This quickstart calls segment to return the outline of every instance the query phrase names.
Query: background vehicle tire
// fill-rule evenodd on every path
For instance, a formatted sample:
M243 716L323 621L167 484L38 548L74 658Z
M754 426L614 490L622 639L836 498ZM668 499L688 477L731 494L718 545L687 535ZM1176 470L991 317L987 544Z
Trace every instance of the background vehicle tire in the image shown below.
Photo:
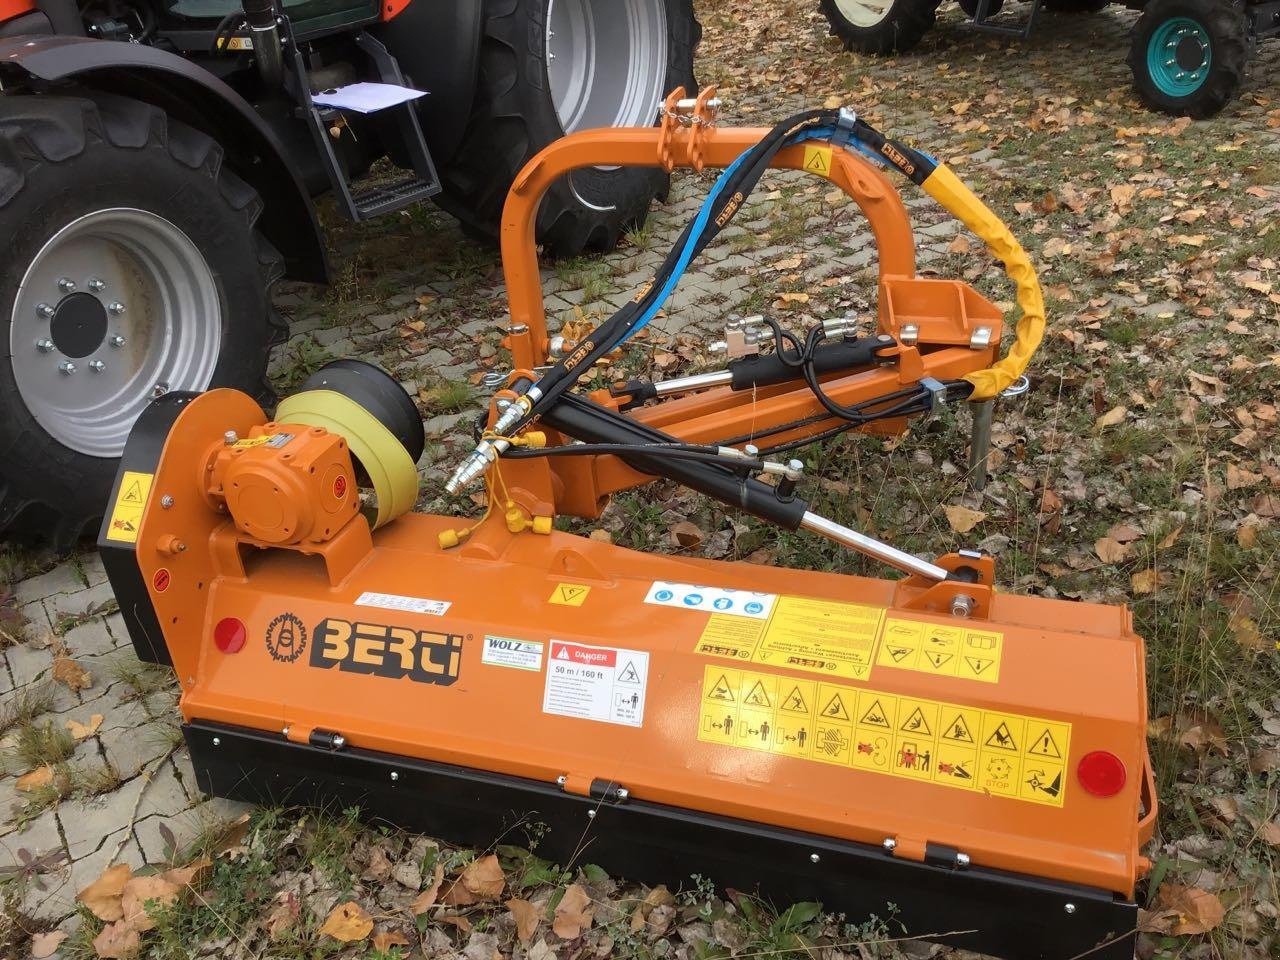
M1242 4L1234 0L1154 0L1145 7L1134 28L1128 60L1139 95L1147 106L1167 113L1201 119L1215 115L1236 96L1243 81L1245 67L1251 55L1253 44Z
M965 14L970 17L976 16L979 4L979 0L958 0L960 6ZM992 0L988 8L988 16L994 16L1002 9L1004 0Z
M438 199L442 207L474 229L491 236L496 235L507 191L516 174L535 153L567 132L602 126L646 126L656 122L658 102L677 86L696 91L692 68L693 51L702 34L689 0L485 0L485 21L474 106L461 146L441 170L444 191ZM579 170L553 187L543 199L538 218L538 239L549 253L560 256L611 249L625 229L645 220L651 200L666 188L667 176L659 170L620 167Z
M905 52L915 46L934 24L939 0L821 0L821 8L831 27L831 31L843 41L845 48L871 54L884 54Z
M1050 11L1062 13L1078 13L1087 14L1100 12L1110 4L1112 0L1043 0L1044 8Z
M280 256L254 229L263 205L255 191L223 166L223 151L214 141L151 106L114 95L86 93L81 96L0 95L0 530L66 547L101 517L128 432L156 391L231 386L269 397L264 378L269 348L285 327L270 305L269 289L284 270Z

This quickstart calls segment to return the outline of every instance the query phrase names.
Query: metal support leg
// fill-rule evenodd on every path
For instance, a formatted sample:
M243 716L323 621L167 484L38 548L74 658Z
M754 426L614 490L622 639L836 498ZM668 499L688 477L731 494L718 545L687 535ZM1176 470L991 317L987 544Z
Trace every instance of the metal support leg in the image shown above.
M969 483L972 490L980 492L986 487L995 398L970 405L972 413L972 423L969 462Z

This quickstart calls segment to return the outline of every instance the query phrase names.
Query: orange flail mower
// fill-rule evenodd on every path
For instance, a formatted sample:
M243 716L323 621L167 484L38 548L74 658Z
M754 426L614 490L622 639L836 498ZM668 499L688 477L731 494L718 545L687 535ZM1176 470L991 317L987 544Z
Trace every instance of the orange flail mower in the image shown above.
M513 364L447 489L487 482L489 507L479 521L414 513L422 421L401 387L377 368L350 360L328 365L269 416L248 396L228 389L159 398L140 419L127 446L99 543L139 656L177 670L186 735L202 789L258 802L347 804L464 844L542 833L540 855L596 863L634 879L677 884L693 873L782 902L810 898L854 918L895 913L908 933L1007 957L1131 957L1137 912L1134 896L1157 809L1145 744L1144 650L1126 609L997 593L992 557L966 549L927 561L809 511L803 461L780 455L847 430L894 432L943 403L974 402L980 428L994 398L1019 378L1045 325L1039 286L1025 253L1000 222L939 162L880 134L848 110L804 112L771 129L718 128L711 90L690 101L671 95L658 128L590 131L567 137L538 155L516 180L502 220ZM804 170L840 186L863 211L879 246L879 313L871 324L840 317L796 333L765 317L727 324L721 368L666 382L635 380L584 393L578 380L654 317L692 258L735 214L768 167ZM532 227L542 191L573 168L608 164L724 169L705 205L646 288L596 328L548 334L539 286ZM597 517L614 492L667 477L777 526L828 538L904 572L892 580L640 553L555 530L556 516ZM1001 312L964 282L915 277L911 224L885 170L903 173L965 222L1005 261L1022 309L1009 354L1000 358Z

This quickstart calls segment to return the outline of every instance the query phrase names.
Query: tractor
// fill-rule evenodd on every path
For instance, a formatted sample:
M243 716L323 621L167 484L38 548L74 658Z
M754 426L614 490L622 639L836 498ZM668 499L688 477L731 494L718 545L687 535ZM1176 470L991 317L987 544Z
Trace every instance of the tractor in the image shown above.
M577 129L654 124L663 95L692 83L693 52L701 33L688 0L0 0L0 531L68 545L99 517L132 424L147 405L168 393L232 386L270 403L265 375L271 347L287 334L270 294L277 279L324 283L329 276L324 239L312 201L329 192L340 214L357 221L393 213L428 198L459 219L468 234L494 236L512 178L544 146ZM544 198L537 222L538 240L551 256L609 249L667 187L665 172L632 167L596 167L564 177ZM360 90L409 98L362 108L333 98Z
M1247 64L1259 40L1280 36L1280 3L1275 0L1122 0L1125 6L1142 11L1133 28L1128 59L1137 93L1149 109L1204 120L1220 112L1239 93ZM876 55L904 52L914 47L934 24L940 0L819 0L833 33L849 48ZM1041 9L1063 13L1097 13L1109 5L1110 0L1031 0L1026 18L1016 24L990 20L1000 12L1005 0L958 0L973 30L1025 39L1031 35Z

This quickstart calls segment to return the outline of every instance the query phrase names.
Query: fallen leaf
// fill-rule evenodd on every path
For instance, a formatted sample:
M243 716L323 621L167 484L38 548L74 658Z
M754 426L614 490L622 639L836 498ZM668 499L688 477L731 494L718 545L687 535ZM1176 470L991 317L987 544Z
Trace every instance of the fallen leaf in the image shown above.
M1247 523L1241 525L1236 532L1236 536L1237 542L1241 549L1250 550L1255 547L1259 528L1257 525Z
M1134 573L1131 577L1131 588L1133 593L1139 595L1152 593L1159 584L1159 574L1154 569L1146 569Z
M1122 406L1116 406L1100 416L1095 422L1095 428L1100 431L1108 427L1114 426L1124 421L1127 415L1127 407Z
M553 930L557 936L567 940L575 939L585 930L591 928L594 911L590 898L582 886L576 883L568 886L554 912Z
M444 870L442 862L436 861L432 883L415 898L409 906L414 916L424 913L436 903L444 878Z
M31 957L35 960L44 960L54 954L61 943L67 939L68 934L60 930L34 934L31 941Z
M371 940L375 951L384 953L394 946L408 946L410 942L400 930L391 930L377 932Z
M79 892L75 899L83 904L99 919L109 922L120 920L123 915L121 900L125 888L132 875L132 869L126 862L107 869L94 881Z
M1107 532L1106 536L1121 544L1126 544L1142 539L1142 532L1124 523L1119 523L1112 526Z
M494 899L501 895L505 887L505 877L496 855L491 854L474 861L468 865L461 875L461 881L468 891L481 899Z
M296 895L291 890L276 895L275 902L267 918L265 925L268 934L272 940L279 939L293 927L301 913L301 905Z
M833 94L824 101L824 109L832 110L840 108L843 104L843 100L839 95Z
M16 782L15 787L19 792L29 793L52 784L54 777L54 770L51 766L46 764L19 777Z
M672 526L671 533L671 538L673 545L686 549L695 549L701 545L705 538L703 531L696 525L689 521L683 519Z
M467 933L471 931L472 925L466 916L458 914L444 914L438 918L441 922L448 923L457 927L460 932Z
M1280 847L1280 821L1272 821L1262 825L1258 833L1260 839L1272 846Z
M1157 545L1157 550L1164 550L1169 548L1177 542L1183 530L1183 526L1178 526L1165 535Z
M67 720L64 727L70 732L74 740L79 741L91 736L99 729L104 719L103 714L93 714L86 725L72 719Z
M157 906L166 906L175 900L182 888L161 875L133 876L126 884L122 894L122 907L123 915L120 921L139 931L146 931L154 928L155 922L147 909L147 903L154 901Z
M212 861L207 858L199 858L186 866L179 868L174 868L164 872L163 877L179 888L190 887L204 879L212 868Z
M107 960L128 960L138 954L141 948L140 934L138 930L122 922L113 922L106 925L91 943L98 957Z
M1234 464L1227 464L1226 479L1228 489L1235 490L1255 486L1261 483L1264 478L1262 474L1249 471Z
M373 929L373 918L356 902L350 901L334 907L319 932L341 942L350 943L365 939Z
M516 922L517 933L521 943L528 944L535 932L541 919L541 913L533 904L526 900L517 898L507 900L506 905Z
M1198 753L1204 753L1213 750L1225 757L1229 754L1225 733L1218 722L1210 716L1188 717L1180 715L1180 731L1178 735L1178 743Z
M972 530L981 522L986 519L987 514L981 511L971 509L962 505L956 504L943 506L950 527L954 532L964 534Z
M1110 537L1102 537L1095 542L1095 552L1104 563L1114 564L1122 562L1130 556L1132 550L1127 546Z
M53 679L62 683L75 692L92 686L92 678L91 674L70 657L60 656L53 661L52 675Z
M1228 622L1228 626L1237 642L1242 646L1249 649L1259 650L1268 649L1270 645L1265 641L1257 624L1254 620L1247 616L1237 613L1230 616Z
M1176 936L1202 934L1219 926L1225 915L1225 909L1217 896L1203 889L1166 883L1161 885L1157 900L1158 906L1165 911L1178 913L1178 917L1170 932Z

